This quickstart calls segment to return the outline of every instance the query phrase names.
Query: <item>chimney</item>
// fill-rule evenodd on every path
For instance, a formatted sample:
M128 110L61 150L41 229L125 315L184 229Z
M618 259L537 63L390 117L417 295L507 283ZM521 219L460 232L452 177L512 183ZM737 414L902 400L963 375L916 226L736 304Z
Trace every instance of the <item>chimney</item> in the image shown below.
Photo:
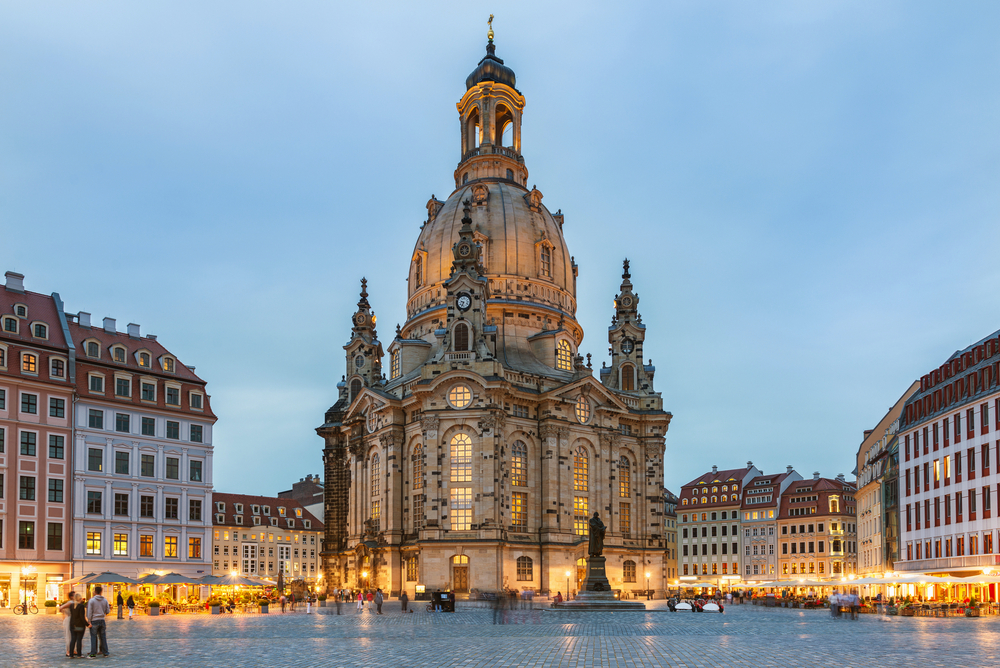
M837 481L843 483L845 482L845 477L843 473L840 473L836 478Z
M6 279L6 288L11 291L23 293L24 289L23 283L24 275L22 274L11 271L7 271L5 275Z
M786 468L786 474L791 474L793 471L793 467L790 465L789 464Z
M748 461L747 463L747 467L748 469L753 468L753 463L752 461Z
M78 320L81 327L91 328L91 314L86 312L78 312Z
M820 472L816 471L813 475L813 480L818 480L820 476Z
M130 323L127 326L128 337L132 338L140 338L140 324Z
M157 340L157 336L156 335L148 334L147 333L146 338L150 340L155 341Z
M718 468L717 470L717 466L713 465L712 470L713 475L716 474L717 474Z
M103 326L104 330L108 333L117 333L116 326L116 321L114 318L106 317L103 320Z

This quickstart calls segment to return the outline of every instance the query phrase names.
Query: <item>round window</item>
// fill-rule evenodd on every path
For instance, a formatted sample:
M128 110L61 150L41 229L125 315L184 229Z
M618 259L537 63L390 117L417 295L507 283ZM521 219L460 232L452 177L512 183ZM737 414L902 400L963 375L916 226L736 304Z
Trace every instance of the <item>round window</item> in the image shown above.
M575 406L575 413L577 418L580 423L584 423L588 422L591 416L591 407L589 402L582 394L577 400Z
M469 406L472 402L472 392L468 385L460 384L451 388L448 394L448 400L452 407L458 409L463 409Z

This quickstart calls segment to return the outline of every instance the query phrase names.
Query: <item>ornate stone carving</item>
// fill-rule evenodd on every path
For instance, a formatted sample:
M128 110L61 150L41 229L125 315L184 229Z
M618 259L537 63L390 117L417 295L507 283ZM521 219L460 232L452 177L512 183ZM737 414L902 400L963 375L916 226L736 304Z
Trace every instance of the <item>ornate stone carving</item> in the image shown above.
M436 415L421 415L420 418L421 427L424 432L435 432L439 430L440 418Z
M502 411L498 410L493 410L479 421L479 426L482 431L490 430L495 435L502 433L505 425L506 414Z
M490 193L489 188L484 185L480 184L473 187L472 192L472 202L478 206L483 206L487 204Z
M542 440L546 440L551 437L558 437L560 430L566 428L561 428L554 424L545 422L539 425L539 436Z
M543 196L536 186L533 186L531 191L523 196L531 211L536 212L540 212L541 203Z

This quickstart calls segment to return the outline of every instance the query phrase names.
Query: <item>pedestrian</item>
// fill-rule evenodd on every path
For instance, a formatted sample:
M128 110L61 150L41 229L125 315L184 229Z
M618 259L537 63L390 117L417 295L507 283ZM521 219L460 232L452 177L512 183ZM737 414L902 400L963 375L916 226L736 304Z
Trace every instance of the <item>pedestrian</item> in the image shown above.
M280 598L281 612L284 613L285 611L287 600L286 596L283 593Z
M499 618L499 623L503 625L503 603L502 592L496 592L491 601L491 606L493 613L493 624L497 624Z
M82 657L82 644L84 635L86 628L90 625L87 619L87 607L83 602L82 596L77 592L73 597L73 606L71 610L70 618L71 640L69 648L69 658Z
M850 597L851 613L851 620L857 620L858 618L860 602L859 596L857 590L853 590Z
M359 589L357 597L357 609L358 613L362 612L364 608L364 595Z
M401 594L400 599L402 611L403 613L407 613L408 597L407 592L404 590Z
M133 617L135 605L135 601L131 593L126 602L126 605L128 609L128 619L131 621Z
M366 595L367 607L369 610L373 607L372 606L374 599L374 594L373 592L369 590Z
M308 593L305 598L305 599L307 614L311 614L311 605L312 599L311 597Z
M376 614L381 615L383 614L381 610L384 599L383 594L381 588L378 588L374 597L374 601L377 608Z
M95 595L88 601L86 612L90 627L91 645L90 658L95 658L99 649L106 658L109 654L106 633L106 615L110 613L110 606L108 602L102 595L103 587L99 585L94 587Z
M337 610L337 615L342 615L342 596L339 591L335 591L334 595L336 608Z
M124 600L120 590L116 598L117 609L117 619L123 619L124 604Z
M832 617L836 618L840 616L840 596L835 589L830 596L829 601Z
M71 656L71 643L72 639L71 620L72 610L75 603L75 593L70 591L66 602L59 607L59 611L63 613L64 617L64 635L66 647L66 656Z
M557 594L554 599L554 603L558 604L563 602L563 598L561 592L562 591L557 591Z
M289 600L290 606L289 610L291 612L295 611L296 599L296 597L293 590L290 594Z

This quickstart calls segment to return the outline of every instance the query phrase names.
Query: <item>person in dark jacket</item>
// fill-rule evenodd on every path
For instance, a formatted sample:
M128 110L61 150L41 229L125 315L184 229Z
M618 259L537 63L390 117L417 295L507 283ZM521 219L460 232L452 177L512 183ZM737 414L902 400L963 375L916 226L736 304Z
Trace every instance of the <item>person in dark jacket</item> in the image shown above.
M71 641L69 651L70 657L82 657L82 644L84 635L86 630L90 625L86 615L86 606L83 602L82 594L76 593L73 607L70 616Z
M124 603L125 603L122 595L119 590L116 601L117 609L117 619L123 619Z
M126 602L126 607L127 605L129 615L128 619L132 621L135 606L135 602L133 597L131 593Z
M400 600L403 614L407 612L408 596L405 590L401 593Z

